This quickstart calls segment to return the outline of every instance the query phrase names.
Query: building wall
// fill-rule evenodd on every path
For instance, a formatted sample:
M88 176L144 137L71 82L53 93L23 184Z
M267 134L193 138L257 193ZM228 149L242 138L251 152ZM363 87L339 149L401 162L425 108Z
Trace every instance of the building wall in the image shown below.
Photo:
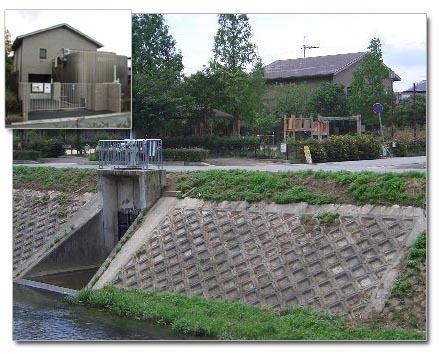
M17 55L16 67L19 72L19 82L28 82L28 74L35 74L52 75L52 61L62 48L97 51L97 45L87 40L83 37L68 29L64 28L57 28L52 30L46 31L38 34L23 38L21 45L14 54L14 61ZM39 59L39 48L47 49L47 59Z
M315 88L319 85L324 82L332 82L332 78L329 76L325 77L310 78L298 79L291 79L278 82L267 82L267 90L264 99L265 103L270 107L274 104L274 100L279 89L284 86L288 85L297 84L305 84L311 87L311 88Z

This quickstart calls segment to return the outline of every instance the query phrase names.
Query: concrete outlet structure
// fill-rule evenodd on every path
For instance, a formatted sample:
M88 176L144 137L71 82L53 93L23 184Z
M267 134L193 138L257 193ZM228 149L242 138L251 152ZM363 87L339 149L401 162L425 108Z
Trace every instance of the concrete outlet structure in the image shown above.
M166 174L165 170L143 170L108 169L104 170L99 170L99 179L100 189L103 200L103 220L105 240L105 246L109 253L117 243L141 209L150 208L160 197L162 188L165 186ZM120 219L126 217L127 221Z

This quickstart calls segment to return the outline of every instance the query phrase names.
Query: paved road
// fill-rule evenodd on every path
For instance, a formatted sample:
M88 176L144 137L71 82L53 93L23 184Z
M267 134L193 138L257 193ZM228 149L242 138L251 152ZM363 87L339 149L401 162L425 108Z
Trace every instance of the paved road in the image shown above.
M251 171L267 171L271 172L288 171L314 170L333 171L350 171L357 172L361 171L380 172L389 172L426 171L427 161L426 156L419 156L415 157L403 157L373 160L351 161L314 164L310 165L306 164L293 164L278 162L269 162L261 163L261 161L256 161L254 165L212 165L188 166L173 164L165 164L164 167L167 171L172 172L199 171L214 170L219 169L223 170L232 169L243 169ZM67 168L99 168L94 164L90 164L74 162L66 162L66 158L59 161L61 162L51 162L35 164L19 164L33 167L46 166L44 167Z

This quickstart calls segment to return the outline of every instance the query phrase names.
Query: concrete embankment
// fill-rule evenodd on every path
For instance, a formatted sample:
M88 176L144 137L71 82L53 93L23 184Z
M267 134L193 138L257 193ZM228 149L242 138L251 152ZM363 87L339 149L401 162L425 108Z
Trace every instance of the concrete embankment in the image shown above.
M278 205L262 203L230 202L216 203L187 198L182 200L163 196L150 210L141 224L134 233L115 249L88 286L97 289L111 283L119 287L131 289L150 289L245 302L276 310L297 306L304 306L337 314L365 318L382 310L408 250L418 234L426 228L425 211L419 208L340 205L311 206L305 203L285 205ZM336 219L329 224L322 222L323 213L332 213Z

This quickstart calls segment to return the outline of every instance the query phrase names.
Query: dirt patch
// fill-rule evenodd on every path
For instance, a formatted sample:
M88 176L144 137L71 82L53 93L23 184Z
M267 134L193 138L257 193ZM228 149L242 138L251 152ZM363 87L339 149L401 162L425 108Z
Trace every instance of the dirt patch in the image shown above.
M320 179L306 178L301 184L308 187L309 191L313 193L317 193L328 194L335 197L335 201L334 202L342 204L355 204L352 197L347 190L346 186L343 186L334 181L329 180L325 179Z

